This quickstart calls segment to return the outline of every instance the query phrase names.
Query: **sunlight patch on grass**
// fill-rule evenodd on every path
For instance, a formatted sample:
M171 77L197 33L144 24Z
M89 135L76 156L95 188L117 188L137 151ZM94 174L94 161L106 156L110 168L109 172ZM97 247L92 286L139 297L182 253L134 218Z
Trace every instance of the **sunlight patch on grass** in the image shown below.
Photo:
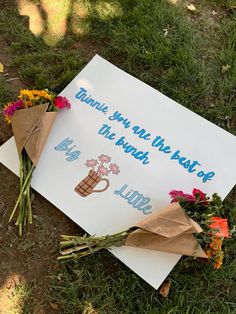
M22 15L29 16L29 28L32 33L37 37L41 35L44 30L44 21L42 17L39 9L37 5L28 0L19 0L17 1L19 14Z
M41 3L43 8L47 15L47 28L45 33L43 36L45 43L49 45L50 46L54 46L62 39L63 39L66 33L67 29L67 19L69 15L70 12L71 2L70 0L61 0L57 1L49 0L41 0Z
M99 17L104 20L111 19L122 16L123 12L122 8L118 2L116 1L100 1L95 5L95 9Z
M29 291L26 285L24 278L20 275L15 273L11 273L6 279L4 283L0 288L0 313L5 314L24 314L24 304L29 294Z
M85 302L85 306L83 311L82 314L98 314L98 313L94 308L91 302Z
M176 5L177 4L181 1L177 0L167 0L168 3Z
M71 20L71 28L73 33L79 35L85 35L89 33L90 28L90 24L87 18L91 13L92 6L90 2L78 0L74 2L74 3L72 11L73 12Z

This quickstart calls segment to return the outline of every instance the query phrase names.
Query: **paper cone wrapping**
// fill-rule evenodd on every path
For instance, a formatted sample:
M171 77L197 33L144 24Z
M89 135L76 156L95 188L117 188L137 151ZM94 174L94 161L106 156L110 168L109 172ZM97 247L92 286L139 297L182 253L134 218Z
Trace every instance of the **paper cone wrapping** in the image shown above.
M150 215L145 219L135 225L138 229L130 233L126 241L125 245L130 246L153 250L190 256L205 258L207 258L207 256L195 238L193 234L202 232L201 227L187 215L178 203L175 203L170 205L170 206Z
M24 147L32 162L36 165L39 159L41 153L45 144L49 133L58 112L46 112L49 104L43 104L39 105L25 109L16 110L11 119L12 128L17 148L19 155L20 155Z

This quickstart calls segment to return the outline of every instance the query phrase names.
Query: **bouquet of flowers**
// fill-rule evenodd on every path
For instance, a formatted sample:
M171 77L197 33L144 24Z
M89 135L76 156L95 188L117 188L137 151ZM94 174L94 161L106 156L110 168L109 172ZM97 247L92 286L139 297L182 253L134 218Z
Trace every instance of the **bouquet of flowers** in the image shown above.
M14 208L11 214L9 221L10 223L17 212L16 226L17 224L19 227L19 235L22 236L23 228L27 223L32 223L31 195L30 184L33 171L38 161L54 120L55 120L58 111L64 108L69 109L70 105L69 101L64 97L55 95L47 90L21 90L17 101L9 103L4 107L3 114L6 121L11 124L20 160L20 192Z
M222 250L223 238L229 238L228 223L220 197L214 193L211 198L198 189L193 189L192 194L187 194L181 191L172 190L169 194L171 197L171 205L155 213L151 214L146 218L128 229L118 233L99 237L84 235L83 237L62 235L61 250L58 260L67 260L75 258L79 258L96 252L104 248L110 248L113 246L120 246L125 245L166 252L167 252L208 259L213 264L214 268L218 268L222 265L224 254Z

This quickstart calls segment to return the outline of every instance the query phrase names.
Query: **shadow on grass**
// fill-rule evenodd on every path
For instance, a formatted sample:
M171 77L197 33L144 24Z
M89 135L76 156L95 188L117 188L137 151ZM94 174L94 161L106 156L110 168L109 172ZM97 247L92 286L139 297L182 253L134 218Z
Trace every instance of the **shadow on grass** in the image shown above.
M171 97L222 126L231 130L235 127L227 122L232 120L235 106L234 90L230 91L231 84L236 82L233 63L229 72L222 76L219 70L221 63L204 48L210 41L204 41L188 19L184 19L181 9L168 7L165 1L85 1L71 1L33 0L3 1L0 14L0 29L12 53L12 66L19 68L21 77L33 88L49 88L59 93L74 77L95 53L99 53L125 70L164 92ZM19 274L23 273L32 292L25 297L24 314L33 312L32 308L42 306L49 313L101 313L118 314L141 313L160 314L173 313L233 313L235 309L235 244L227 252L225 270L213 271L206 265L184 259L180 262L170 275L173 285L168 299L161 298L157 292L107 252L62 266L57 264L58 242L60 233L72 234L73 227L65 216L37 195L34 203L35 221L36 226L21 243L18 238L13 226L8 228L7 219L1 229L1 274L4 279L13 271ZM2 167L1 172L1 199L10 211L17 194L17 179ZM221 52L222 62L226 63L235 58L233 48L227 52L227 58L224 58L223 48ZM210 59L209 63L201 56L205 54ZM2 89L5 99L7 89ZM226 114L229 118L225 123ZM235 203L235 196L231 196Z

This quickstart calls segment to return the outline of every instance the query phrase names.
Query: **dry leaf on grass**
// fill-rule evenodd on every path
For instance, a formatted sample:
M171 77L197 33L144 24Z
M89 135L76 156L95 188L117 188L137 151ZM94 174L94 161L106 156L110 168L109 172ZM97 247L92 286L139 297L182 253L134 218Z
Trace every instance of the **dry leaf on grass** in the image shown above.
M58 305L55 303L49 302L51 303L49 303L52 308L52 309L57 310L59 309Z
M168 29L166 28L162 30L164 31L164 36L167 36L168 34Z
M228 70L232 67L230 65L226 64L227 65L223 65L221 68L221 73L224 74L227 72L228 72Z
M190 5L186 5L187 9L192 12L196 12L197 11L196 7L192 4L188 4Z
M3 73L4 71L4 67L2 63L0 61L0 73Z
M167 0L170 4L174 4L174 5L178 3L179 0Z
M171 286L171 281L169 280L167 281L165 281L162 285L159 292L163 297L167 297L169 294L169 293Z

